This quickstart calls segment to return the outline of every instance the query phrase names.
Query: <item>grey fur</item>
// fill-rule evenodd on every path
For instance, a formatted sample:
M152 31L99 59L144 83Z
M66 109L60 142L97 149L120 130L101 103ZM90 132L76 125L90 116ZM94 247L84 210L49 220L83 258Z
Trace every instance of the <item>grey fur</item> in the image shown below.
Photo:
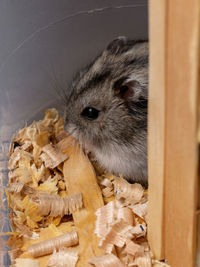
M65 130L75 136L84 145L90 148L99 162L105 169L118 175L121 174L126 178L134 182L139 182L143 184L147 184L147 117L148 83L148 42L144 41L129 40L124 37L120 37L110 43L106 49L89 65L79 73L72 83L71 89L71 93L67 101L65 112ZM90 121L82 117L81 114L85 107L93 107L100 111L98 119Z

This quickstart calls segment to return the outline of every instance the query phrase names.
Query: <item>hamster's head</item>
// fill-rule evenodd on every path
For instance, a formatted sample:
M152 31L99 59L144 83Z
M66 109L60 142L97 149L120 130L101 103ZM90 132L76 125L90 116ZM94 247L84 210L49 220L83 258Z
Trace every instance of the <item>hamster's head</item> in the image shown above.
M120 37L110 43L100 56L99 56L89 65L79 73L72 83L70 94L66 102L65 113L65 124L64 122L65 131L72 135L79 140L82 145L89 145L99 148L109 143L118 144L129 143L138 131L146 127L147 114L147 96L148 74L147 66L148 64L148 43L144 41L135 41L129 40L123 37Z

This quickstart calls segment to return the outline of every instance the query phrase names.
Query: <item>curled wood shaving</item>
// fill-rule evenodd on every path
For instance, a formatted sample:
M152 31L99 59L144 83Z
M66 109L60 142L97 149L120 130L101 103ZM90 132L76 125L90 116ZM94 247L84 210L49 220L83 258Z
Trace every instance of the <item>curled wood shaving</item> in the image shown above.
M16 217L12 218L11 219L11 223L14 227L13 228L19 231L20 235L18 236L26 236L31 237L33 233L32 232L27 226L23 224L18 222L15 218Z
M26 258L18 258L14 261L16 262L14 266L15 267L39 267L39 262L40 261Z
M50 257L47 264L47 267L75 267L78 260L78 253L75 251L69 248L63 248L56 252L55 249L53 253Z
M97 234L98 237L103 237L107 231L108 225L114 222L116 218L116 201L111 201L106 205L98 209L95 214L97 217L96 219L95 234Z
M43 181L45 181L48 177L50 174L50 173L45 167L43 163L40 167L36 167L35 163L34 165L33 163L30 168L31 172L31 173L33 184L36 188L38 186L38 182Z
M18 258L23 252L20 248L17 248L13 249L8 252L11 262L12 263L14 263L16 258Z
M16 181L15 179L16 182L28 183L32 181L31 173L30 168L30 163L26 161L22 162L24 163L20 162L20 164L18 168L17 168L13 171L13 175L17 176L16 177ZM21 159L19 160L21 161Z
M24 144L21 146L21 149L25 151L29 150L32 146L32 142L29 140L25 140Z
M57 110L54 108L50 109L47 109L45 112L45 116L43 120L41 122L42 125L47 127L48 126L52 123L55 124L58 120L59 115Z
M8 176L10 184L11 183L15 182L17 177L16 173L14 172L16 171L9 171Z
M102 192L103 196L107 198L113 196L114 192L113 193L113 188L106 187L102 189Z
M139 202L142 199L144 191L143 187L139 184L135 183L136 184L131 184L121 177L120 178L116 177L114 181L114 189L115 195L117 200L119 200L125 205L130 205L128 204L134 205L134 204Z
M95 214L96 214L97 218L96 221L95 233L96 233L98 237L104 237L110 225L117 221L121 220L120 219L132 226L133 226L135 221L134 219L134 215L132 211L132 210L127 207L121 207L120 203L119 203L116 201L111 201L106 205L101 208L98 209Z
M45 162L45 166L48 168L52 169L56 167L61 163L67 159L68 157L67 155L62 153L59 149L50 144L48 144L42 148L43 152L40 157Z
M60 180L58 183L58 185L57 185L60 190L65 190L66 189L66 185L64 181Z
M152 255L148 254L150 250L147 242L146 241L146 233L147 229L145 219L146 221L147 207L147 198L144 194L144 191L141 185L137 184L130 184L122 178L114 177L114 189L116 197L116 200L109 203L96 211L96 216L97 216L95 232L101 239L98 245L107 253L115 253L118 257L126 266L143 267L142 263L147 264L152 261ZM106 185L111 186L107 180L102 180L104 188ZM136 261L138 257L138 266ZM101 184L101 179L99 183Z
M158 264L158 266L170 267L171 266L164 261L155 260L151 261L154 263L152 264ZM153 265L153 266L154 266L155 265Z
M132 233L133 229L133 227L122 220L120 220L112 225L104 238L100 240L99 246L103 248L106 252L109 246L110 249L109 243L117 246L118 247L123 247L126 242L126 240L133 237Z
M42 147L48 144L49 142L50 135L51 135L49 131L45 130L43 130L39 129L39 126L38 128L38 132L34 139L34 142L40 147ZM38 124L36 125L38 126Z
M145 203L133 205L134 206L130 206L130 210L131 208L134 213L135 214L142 218L146 220L147 212L148 202L145 202Z
M40 243L32 245L28 249L29 254L34 257L38 257L50 254L55 250L53 249L58 249L66 246L67 247L73 246L78 244L78 236L76 231L72 231L57 237L47 240L44 241Z
M19 147L17 147L14 151L10 157L8 164L9 171L10 170L12 170L16 168L17 166L17 164L19 160L21 157L21 151Z
M134 234L137 238L143 236L145 236L147 231L147 228L145 223L141 223L143 224L138 224L132 228L132 234Z
M24 186L24 183L22 183L18 182L20 183L16 182L14 183L10 183L7 188L9 192L13 193L17 193L21 192Z
M67 135L64 139L60 140L56 145L57 150L62 152L64 153L68 147L72 145L73 143L74 145L77 144L77 141L73 136Z
M120 219L121 219L129 224L129 225L133 226L135 222L134 217L134 215L131 209L127 207L121 207L123 208L119 208L117 211L117 218Z
M30 196L34 194L36 194L36 190L33 188L25 184L23 188L23 192L25 195L29 195Z
M113 184L112 183L108 178L104 178L101 182L100 180L100 185L104 185L102 186L113 188Z
M131 254L128 254L119 256L120 260L125 264L125 266L131 267L129 266L139 267L143 267L141 266L140 266L133 264L134 260L134 256L131 255Z
M94 258L88 260L89 263L97 267L125 267L125 265L113 254L103 254L105 255L98 256Z
M36 189L40 191L45 191L49 193L50 194L57 194L58 190L57 184L58 182L57 177L55 176L52 178L50 175L49 178L38 186Z
M100 185L102 188L102 192L104 197L110 197L114 195L114 188L112 182L107 178L102 178L104 179L100 181Z
M149 252L145 252L144 255L145 256L140 257L136 257L132 264L128 265L130 266L147 267L152 267L152 261L151 254Z
M61 216L62 217L65 215L71 214L78 209L82 208L83 203L82 199L82 195L81 193L77 193L63 198L57 195L41 194L35 197L33 195L33 199L38 205L40 215L49 215L53 217Z
M136 243L130 240L128 240L126 244L126 246L124 250L124 252L127 252L125 253L130 254L136 257L140 256L144 256L144 246L139 245Z

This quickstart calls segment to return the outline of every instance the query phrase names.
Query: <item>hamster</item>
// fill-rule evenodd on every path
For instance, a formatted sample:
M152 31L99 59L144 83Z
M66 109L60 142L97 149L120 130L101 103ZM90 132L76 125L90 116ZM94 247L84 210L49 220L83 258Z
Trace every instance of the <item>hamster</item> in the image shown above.
M122 174L124 178L131 182L138 182L147 186L147 117L148 95L148 42L141 40L130 40L124 37L119 37L111 42L103 52L90 64L77 74L71 85L71 92L66 100L65 113L65 120L64 125L65 131L73 135L84 146L90 149L90 150L100 165L109 172L118 175Z

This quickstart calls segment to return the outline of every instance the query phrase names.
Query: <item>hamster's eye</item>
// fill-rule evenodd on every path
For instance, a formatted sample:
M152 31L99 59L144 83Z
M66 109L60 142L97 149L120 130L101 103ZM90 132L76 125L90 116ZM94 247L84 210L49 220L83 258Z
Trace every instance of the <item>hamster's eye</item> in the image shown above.
M92 107L87 107L82 111L81 116L89 120L93 120L97 119L99 114L99 110L96 109Z

